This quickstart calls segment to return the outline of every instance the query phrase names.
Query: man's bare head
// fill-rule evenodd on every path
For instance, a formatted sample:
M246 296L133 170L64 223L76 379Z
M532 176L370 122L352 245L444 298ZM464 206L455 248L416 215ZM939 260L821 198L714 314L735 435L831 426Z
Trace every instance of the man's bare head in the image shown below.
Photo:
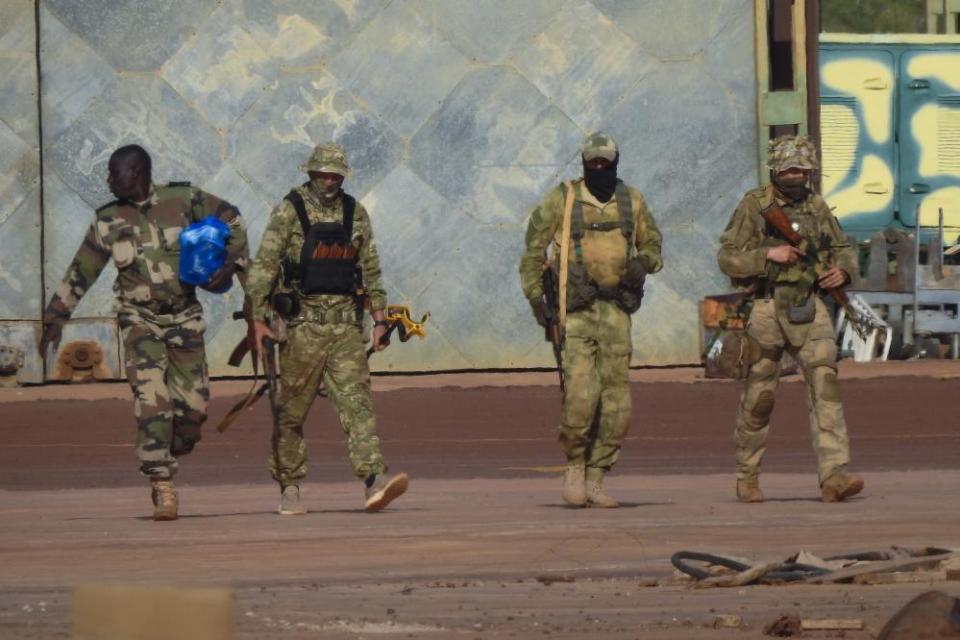
M152 163L151 158L147 151L138 145L128 145L119 148L111 155L108 165L108 186L111 192L119 199L135 201L144 201L149 195L151 180Z

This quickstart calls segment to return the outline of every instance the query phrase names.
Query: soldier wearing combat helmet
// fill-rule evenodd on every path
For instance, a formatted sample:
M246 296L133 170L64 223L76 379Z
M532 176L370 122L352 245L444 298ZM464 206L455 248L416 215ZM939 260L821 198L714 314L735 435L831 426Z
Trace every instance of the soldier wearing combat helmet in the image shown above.
M788 351L801 366L808 389L811 433L818 459L821 499L825 502L841 501L862 491L863 479L846 471L850 459L848 438L837 378L837 349L831 317L817 292L844 286L858 267L856 255L824 200L810 189L811 173L818 168L815 145L805 136L784 136L771 141L767 153L772 182L765 188L750 190L741 200L720 239L719 266L753 300L747 323L747 333L757 347L736 416L735 438L737 495L742 502L761 502L764 498L759 486L760 465L763 458L783 352ZM782 210L794 231L820 251L819 267L764 219L764 215Z
M519 268L522 287L538 323L546 327L558 321L563 344L561 371L566 380L558 439L567 460L561 495L565 502L574 506L617 507L619 503L605 492L601 482L614 465L629 427L631 408L628 371L632 349L630 316L640 307L645 276L661 269L661 236L642 194L616 178L620 152L612 136L594 132L582 144L583 178L556 186L530 214L525 247ZM545 291L544 268L556 274L557 291Z
M362 317L366 305L375 321L371 338L374 350L383 350L387 323L384 317L386 298L369 215L363 206L341 188L344 180L350 173L345 151L335 143L318 144L302 169L309 175L309 181L291 191L272 212L249 276L247 291L251 304L255 350L262 353L264 336L274 338L276 327L267 326L267 318L281 316L286 328L286 338L280 345L280 394L269 462L270 473L281 489L280 515L297 515L307 513L300 500L300 483L306 477L307 461L302 425L322 382L347 437L348 452L354 473L365 483L364 507L368 511L378 511L407 490L407 474L387 477L370 396L370 374L365 350ZM275 296L276 289L284 289L283 298Z

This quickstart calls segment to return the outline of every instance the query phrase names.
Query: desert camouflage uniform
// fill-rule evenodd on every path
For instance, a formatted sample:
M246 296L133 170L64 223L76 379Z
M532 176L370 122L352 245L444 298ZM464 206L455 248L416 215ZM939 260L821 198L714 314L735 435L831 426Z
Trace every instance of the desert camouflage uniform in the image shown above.
M800 202L788 202L771 187L749 191L740 202L720 239L719 266L737 286L756 291L748 323L748 332L761 346L762 358L751 367L737 413L735 432L737 476L738 480L754 480L758 475L765 448L783 352L788 351L800 365L808 387L810 427L819 463L820 482L846 467L849 461L849 441L841 404L836 366L837 354L833 325L828 309L815 293L815 314L812 322L797 324L788 319L788 308L806 298L818 275L802 263L775 266L765 258L767 249L785 242L774 235L759 213L775 195L796 230L820 247L822 238L829 239L825 249L830 260L848 274L856 273L858 268L856 253L850 246L825 201L813 192ZM795 148L789 145L772 147L771 167L781 171L783 164L813 169L816 157L806 158L813 146ZM790 154L799 159L789 163Z
M177 457L189 453L200 439L209 396L209 385L203 338L205 325L194 287L179 281L179 235L187 226L213 214L228 224L231 232L227 245L228 261L236 264L241 281L249 261L245 228L238 210L226 201L184 183L172 183L168 186L153 186L148 200L141 205L117 201L100 208L59 288L44 312L44 324L65 323L111 258L119 271L114 286L116 297L114 305L123 340L126 374L134 395L134 412L138 427L135 450L145 476L161 480L172 478L177 470Z
M355 474L361 479L384 473L387 468L381 454L370 390L370 375L361 325L357 322L355 298L345 295L301 295L302 313L287 324L287 339L280 347L279 365L281 377L278 424L274 434L268 463L273 479L283 486L298 484L306 476L307 460L303 431L303 423L322 382L348 440L348 454ZM269 297L279 273L279 265L285 256L299 263L304 236L294 207L285 199L272 213L250 272L247 289L255 319L262 320L269 316ZM356 202L351 242L357 249L370 311L383 310L387 303L369 215L361 204ZM325 201L309 182L295 189L303 199L310 223L341 222L343 218L343 193L330 203ZM305 170L324 170L307 163Z
M630 316L612 301L597 299L589 307L567 314L562 360L566 391L563 400L559 442L570 464L585 464L587 480L600 480L616 463L622 443L628 431L631 408L628 373L632 349ZM615 222L621 219L615 197L602 204L589 191L581 179L573 182L575 200L582 208L585 229L582 241L583 261L591 277L602 287L615 287L623 274L627 259L627 245L619 228L606 231L589 230L590 224ZM559 261L566 189L561 185L549 192L543 202L532 211L526 233L525 248L520 265L521 286L528 300L537 300L543 295L542 274L546 247L553 244L552 260ZM634 223L633 254L641 256L649 274L661 270L661 235L641 193L628 186ZM590 430L599 401L601 408L598 431L592 434ZM572 241L569 247L571 265L576 260Z

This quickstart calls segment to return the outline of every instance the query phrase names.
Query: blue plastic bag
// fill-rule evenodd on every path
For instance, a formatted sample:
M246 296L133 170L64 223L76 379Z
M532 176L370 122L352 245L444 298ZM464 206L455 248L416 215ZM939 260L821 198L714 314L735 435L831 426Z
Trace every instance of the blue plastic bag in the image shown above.
M207 284L215 273L224 265L227 256L226 243L230 236L229 226L215 216L211 215L199 222L192 224L179 235L180 248L179 277L182 282L201 287ZM222 293L229 289L232 283L232 278L223 288L213 293Z

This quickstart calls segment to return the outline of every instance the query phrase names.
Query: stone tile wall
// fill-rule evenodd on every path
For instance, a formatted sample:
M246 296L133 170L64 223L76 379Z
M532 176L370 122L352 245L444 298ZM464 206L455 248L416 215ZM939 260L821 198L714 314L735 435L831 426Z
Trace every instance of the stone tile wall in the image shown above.
M135 0L38 0L44 161L44 248L40 253L33 2L6 0L0 9L0 60L4 90L0 95L0 242L2 270L11 276L0 278L0 319L35 320L63 273L95 208L111 198L105 186L106 158L119 145L139 141L153 154L157 181L187 179L231 200L244 212L256 245L271 209L291 187L305 180L298 168L316 142L332 138L346 147L356 173L345 186L370 209L391 299L432 313L428 339L394 347L373 359L374 369L395 371L549 366L552 357L519 289L517 267L528 211L554 183L579 174L578 143L589 130L607 129L622 145L621 176L646 194L665 237L665 270L651 279L644 307L634 318L635 366L692 363L699 359L697 302L703 295L726 289L714 262L716 240L739 196L756 181L753 4L750 0L392 0L172 0L150 4ZM230 374L224 360L242 329L227 318L240 301L237 292L207 299L213 374ZM109 273L79 310L87 318L109 317ZM19 263L8 258L11 244L26 258Z

